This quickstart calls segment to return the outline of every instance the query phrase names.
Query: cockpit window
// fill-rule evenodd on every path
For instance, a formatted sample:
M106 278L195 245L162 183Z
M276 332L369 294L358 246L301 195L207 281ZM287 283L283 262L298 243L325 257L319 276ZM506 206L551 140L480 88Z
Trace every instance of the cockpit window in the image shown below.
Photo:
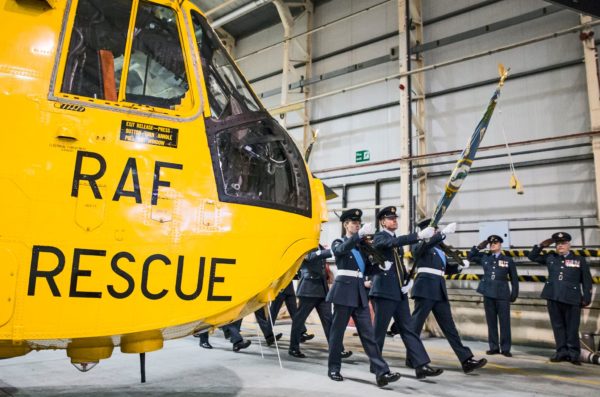
M179 31L175 12L170 8L145 1L138 2L130 54L126 54L128 34L132 7L137 1L125 0L79 0L70 41L61 89L63 93L116 102L126 102L169 109L178 109L189 88ZM122 84L124 64L128 60L127 80Z
M202 64L205 82L208 93L212 119L222 119L233 115L261 110L261 106L251 91L227 52L223 47L213 31L209 28L205 18L196 12L192 12L192 19Z
M300 152L286 131L265 111L205 18L192 10L192 17L211 114L205 120L220 201L272 208L311 217L311 206L309 181L305 164Z
M213 157L216 161L217 177L221 200L277 208L303 214L310 214L310 192L305 166L299 152L294 143L280 125L271 119L264 119L221 130L215 134L214 141L217 152Z

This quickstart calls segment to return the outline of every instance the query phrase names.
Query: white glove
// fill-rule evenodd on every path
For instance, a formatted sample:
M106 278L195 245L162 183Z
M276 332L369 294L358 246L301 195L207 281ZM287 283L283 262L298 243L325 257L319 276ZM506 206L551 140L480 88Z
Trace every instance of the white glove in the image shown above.
M366 223L359 229L358 234L360 238L364 237L365 235L369 235L374 234L374 228L372 224L370 223Z
M470 262L468 260L464 259L462 261L462 268L465 269L469 268L470 266Z
M417 233L419 239L427 239L433 237L433 236L435 233L435 228L429 226Z
M442 234L446 235L454 233L456 230L456 226L457 226L455 222L449 224L442 230Z
M387 271L391 268L392 264L392 262L390 261L386 261L385 260L383 268L381 265L379 266L381 270Z
M403 294L408 294L412 288L413 284L413 279L409 280L409 281L407 285L402 287L401 290Z

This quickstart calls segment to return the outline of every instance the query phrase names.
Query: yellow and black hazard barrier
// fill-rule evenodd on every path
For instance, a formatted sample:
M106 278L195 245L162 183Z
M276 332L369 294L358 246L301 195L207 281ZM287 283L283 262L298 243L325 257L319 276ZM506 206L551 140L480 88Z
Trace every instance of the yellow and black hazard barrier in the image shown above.
M586 257L600 257L600 250L596 249L570 249L576 255ZM503 250L502 253L507 256L514 257L527 257L530 251L531 250L519 249L509 249L507 250ZM470 250L458 250L461 256L466 258ZM544 250L545 253L551 252L554 250Z
M570 249L574 254L579 256L596 258L600 256L600 250L596 249ZM507 250L502 250L502 253L507 256L514 257L527 257L531 250L521 249L509 249ZM468 254L470 250L460 249L462 250L456 250L460 255L466 259ZM411 251L405 251L404 258L412 258ZM547 253L552 252L555 250L545 250L542 252ZM489 251L483 251L487 253Z
M453 274L451 275L445 275L444 277L449 280L474 281L478 281L481 279L481 275L473 274ZM523 275L519 277L519 282L547 282L547 276L535 275ZM593 284L600 284L600 275L592 277Z

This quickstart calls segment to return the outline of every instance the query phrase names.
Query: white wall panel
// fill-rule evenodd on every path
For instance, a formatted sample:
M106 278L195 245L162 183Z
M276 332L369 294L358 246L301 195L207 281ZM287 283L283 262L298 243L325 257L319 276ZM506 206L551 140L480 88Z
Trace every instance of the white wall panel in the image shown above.
M541 227L568 227L579 223L578 217L584 217L585 225L593 225L596 213L595 180L592 161L569 162L516 169L526 194L518 195L508 187L509 174L507 157L475 161L475 166L503 165L501 170L470 175L445 216L444 222L459 221L459 230L474 232L459 233L450 238L451 244L469 247L478 238L476 232L478 220L510 220L510 226L518 229ZM482 146L504 144L503 129L509 142L539 139L587 131L590 127L584 66L580 64L517 79L508 78ZM397 159L400 155L399 106L387 108L314 124L319 130L319 140L314 146L310 166L315 171L336 167L353 167L344 170L318 174L331 186L398 176L398 163L356 168L355 155L356 150L370 150L371 162ZM426 92L430 93L496 78L498 62L504 63L515 74L583 58L581 43L576 33L555 38L427 72L425 76ZM483 114L496 84L492 84L434 97L426 101L426 125L429 153L463 148ZM422 53L427 65L454 59L558 31L579 24L579 15L569 11L560 12ZM313 56L319 56L398 29L396 0L374 10L313 34ZM545 7L551 4L540 0L506 0L429 25L424 28L425 42L436 40ZM397 101L399 97L398 80L391 80L309 102L314 120ZM398 38L391 38L316 62L313 67L314 75L324 74L387 54L398 45ZM391 62L340 76L309 86L313 94L324 93L398 73L398 61ZM381 1L333 0L316 8L314 23L317 27L363 9ZM249 79L281 68L281 46L239 62ZM238 42L235 54L242 55L281 40L283 31L279 24ZM426 20L481 2L477 0L423 0L423 15ZM583 147L513 156L515 162L551 160L562 157L591 154L591 147ZM349 188L348 203L349 207L374 207L374 189L372 185ZM522 231L511 232L512 245L528 246L547 237L550 231ZM428 183L428 199L430 212L437 201L448 177L432 177ZM382 185L382 205L399 204L400 188L397 182ZM560 147L590 141L582 139L513 147L512 152ZM255 83L255 90L260 93L280 87L280 75ZM322 242L329 244L339 234L339 221L324 225ZM584 232L587 244L600 245L597 229ZM452 170L453 164L442 164L427 169L432 172ZM280 95L274 95L264 100L267 107L279 105ZM502 155L506 150L480 151L479 156ZM569 228L576 244L581 244L581 232ZM300 117L289 113L288 125L300 124ZM293 128L292 137L301 142L301 128ZM341 208L341 198L328 203L331 208ZM427 160L433 162L455 160L455 156ZM373 210L366 210L366 221L374 221ZM297 23L296 31L302 31L304 23Z

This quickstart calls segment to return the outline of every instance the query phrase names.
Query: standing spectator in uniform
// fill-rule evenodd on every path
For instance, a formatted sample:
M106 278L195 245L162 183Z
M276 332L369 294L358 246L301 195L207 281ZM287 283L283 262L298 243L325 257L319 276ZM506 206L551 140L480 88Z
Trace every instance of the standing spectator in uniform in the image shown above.
M344 333L350 317L353 319L365 352L369 358L371 366L375 373L377 385L381 387L400 378L400 373L391 373L387 363L383 359L375 339L370 314L367 292L365 285L364 274L372 265L360 250L360 245L365 243L362 239L374 232L372 224L368 223L361 227L362 210L358 209L350 209L342 213L340 220L343 224L345 235L340 239L336 239L332 244L332 250L335 257L338 270L336 278L327 296L326 302L333 303L334 309L329 342L329 377L335 381L344 381L340 372Z
M556 351L550 359L551 362L569 361L573 364L580 365L580 349L579 330L581 311L581 307L587 306L591 303L592 279L589 266L584 257L578 256L570 251L571 236L565 232L553 233L552 237L533 247L528 256L530 260L546 265L548 269L548 278L542 292L541 297L547 300L547 307L554 335L556 346ZM542 249L549 246L553 241L556 245L556 252L542 254Z
M440 232L436 227L436 233L432 238L424 240L412 246L412 253L417 272L412 291L412 297L415 301L414 310L412 314L412 324L414 332L419 335L428 316L432 311L437 322L458 358L465 373L469 373L476 369L483 367L488 361L484 358L475 361L471 349L463 345L453 319L445 282L444 274L460 272L464 267L468 267L469 262L465 260L462 265L450 265L446 256L440 245L447 235L455 232L456 224L452 222ZM418 224L421 231L430 224L430 219L425 219Z
M283 290L279 292L275 299L270 303L269 313L271 320L267 317L263 308L260 309L255 312L256 319L265 337L267 345L270 346L274 344L275 340L279 340L282 336L281 332L275 335L271 323L275 325L279 312L284 302L292 320L298 311L296 299L296 295L294 291L293 282L290 282ZM301 342L305 342L314 338L314 334L308 334L306 327L302 323L301 330L301 334L300 338Z
M512 258L502 254L502 247L503 239L497 235L490 235L487 239L472 248L468 255L468 260L481 264L484 274L476 290L483 295L486 320L488 328L488 336L489 350L485 353L489 355L502 353L505 357L512 357L511 348L510 303L517 299L519 291L519 284L516 266ZM489 244L490 246L489 253L480 252ZM498 333L498 321L500 326L500 345ZM508 276L510 276L511 289L508 284Z
M393 317L406 348L407 354L415 369L417 379L422 379L428 376L436 376L441 374L443 370L429 367L430 360L418 333L414 332L411 326L411 316L408 301L408 291L409 287L405 285L408 274L403 261L404 251L402 247L419 241L419 239L432 237L435 231L433 227L428 227L418 233L413 233L396 237L395 232L398 226L396 207L390 206L379 211L377 218L382 229L374 235L373 246L383 254L386 260L383 268L379 269L372 277L372 285L369 295L372 299L375 313L374 326L375 335L379 349L383 350L386 331L392 317Z

